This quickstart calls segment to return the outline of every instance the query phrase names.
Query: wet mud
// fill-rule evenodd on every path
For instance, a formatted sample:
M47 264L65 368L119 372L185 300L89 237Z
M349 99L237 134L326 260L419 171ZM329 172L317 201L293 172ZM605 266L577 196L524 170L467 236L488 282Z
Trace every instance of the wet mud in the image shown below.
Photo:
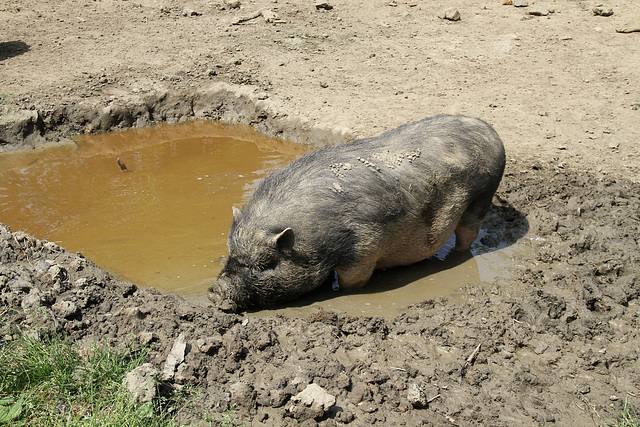
M172 387L188 384L201 386L202 393L178 415L179 422L196 422L206 413L215 415L233 408L244 425L547 425L600 425L614 418L625 401L636 402L640 385L640 332L639 203L640 185L624 178L569 168L566 164L530 159L510 159L486 228L502 230L496 235L486 232L482 244L497 246L499 241L510 240L527 247L522 256L516 250L509 254L513 263L507 275L465 285L455 297L418 300L396 317L362 316L319 310L304 319L276 314L263 316L223 314L212 307L199 307L177 296L165 295L118 280L88 260L53 244L4 227L0 230L0 299L3 309L2 339L12 339L21 330L62 330L82 344L101 339L119 343L129 338L151 348L151 362L162 371L174 343L181 334L187 344L184 362L171 368L163 380ZM324 391L306 406L305 399L319 388Z

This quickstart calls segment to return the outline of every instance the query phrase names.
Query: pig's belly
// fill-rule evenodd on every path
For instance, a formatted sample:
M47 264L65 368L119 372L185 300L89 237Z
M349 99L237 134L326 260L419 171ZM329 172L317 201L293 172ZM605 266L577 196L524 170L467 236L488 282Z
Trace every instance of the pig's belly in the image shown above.
M427 226L423 224L408 227L402 232L390 237L386 239L380 244L378 261L376 263L376 268L383 269L395 266L408 265L421 261L435 254L447 241L453 233L456 226L456 222L451 222L438 225Z

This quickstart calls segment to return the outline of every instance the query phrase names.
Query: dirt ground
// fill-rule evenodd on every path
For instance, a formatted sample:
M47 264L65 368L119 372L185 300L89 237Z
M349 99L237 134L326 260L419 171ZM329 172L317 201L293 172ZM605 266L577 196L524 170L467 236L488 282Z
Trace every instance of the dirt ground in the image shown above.
M449 303L444 299L419 301L394 319L351 317L341 313L322 313L307 319L223 314L117 280L81 256L18 231L0 227L0 293L3 341L13 339L19 329L63 329L81 344L100 337L119 342L131 339L151 348L151 360L169 386L199 385L204 392L178 415L184 424L234 408L244 425L545 425L603 425L627 402L640 405L640 226L640 144L640 32L624 32L640 28L640 10L634 0L611 0L601 6L614 11L610 17L594 13L595 1L540 0L521 8L493 1L329 1L330 10L311 1L242 1L239 9L230 1L45 1L5 0L0 7L0 151L60 143L75 134L199 118L241 121L265 132L311 144L328 144L376 134L407 122L442 112L475 115L494 125L507 149L507 170L488 223L486 239L500 240L526 228L531 257L519 259L511 279L468 286L462 302ZM461 19L453 22L437 16L450 7L458 8ZM549 13L545 17L528 14L542 5ZM266 9L277 14L274 22L265 22ZM242 21L262 8L264 16Z

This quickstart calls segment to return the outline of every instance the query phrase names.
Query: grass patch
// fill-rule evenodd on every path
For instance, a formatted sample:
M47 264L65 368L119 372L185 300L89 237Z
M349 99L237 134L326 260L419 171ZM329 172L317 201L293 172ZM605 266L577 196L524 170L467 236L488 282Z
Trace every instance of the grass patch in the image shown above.
M130 348L119 350L107 345L95 345L87 349L78 349L67 337L58 335L37 339L23 335L20 339L2 344L0 354L0 425L23 426L72 426L76 425L91 426L174 426L174 422L159 402L139 404L122 385L124 375L146 361L147 353Z
M632 405L626 400L625 401L624 405L617 419L613 422L608 425L614 427L640 427L640 412Z

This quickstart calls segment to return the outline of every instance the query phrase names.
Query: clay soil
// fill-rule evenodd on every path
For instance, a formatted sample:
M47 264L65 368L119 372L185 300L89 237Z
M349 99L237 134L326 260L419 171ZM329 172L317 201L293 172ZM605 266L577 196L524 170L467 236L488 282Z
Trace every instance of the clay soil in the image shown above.
M244 425L545 425L603 425L614 419L625 402L640 404L640 229L640 151L639 32L618 32L640 26L639 10L635 0L613 0L602 6L615 12L610 16L595 15L596 2L565 0L529 1L529 7L504 6L501 1L330 1L331 10L316 8L314 1L243 1L240 9L214 1L44 1L5 0L0 7L0 147L2 151L64 143L72 135L197 118L222 119L248 123L262 131L318 146L370 135L443 111L480 117L494 125L506 144L507 170L485 229L488 247L517 236L529 250L516 258L510 278L467 286L461 301L420 300L392 320L322 312L306 319L228 314L117 280L87 259L17 230L0 227L0 297L3 341L15 339L20 331L64 331L81 345L97 339L150 347L150 362L162 372L172 347L181 334L186 342L184 359L165 374L166 391L190 384L201 390L192 403L178 411L179 422L198 423L209 413L215 418L232 408ZM306 407L295 397L314 383L336 400ZM268 24L262 16L232 25L264 7L279 15ZM457 7L462 20L448 21L437 16L448 7ZM547 16L528 15L535 5L551 10Z

